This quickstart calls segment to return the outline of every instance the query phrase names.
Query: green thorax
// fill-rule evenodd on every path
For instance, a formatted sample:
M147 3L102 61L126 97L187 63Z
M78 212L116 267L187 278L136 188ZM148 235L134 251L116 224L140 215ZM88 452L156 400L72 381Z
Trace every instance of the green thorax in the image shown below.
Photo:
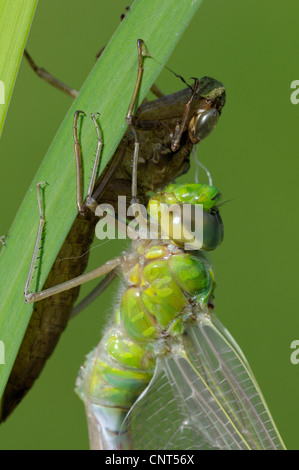
M208 304L213 294L214 281L212 269L200 252L187 253L172 244L139 241L134 243L136 264L130 263L130 268L124 266L126 286L121 299L119 308L116 312L113 326L108 329L101 342L90 358L94 362L91 368L89 363L85 368L89 375L88 380L84 379L84 390L82 382L78 390L80 396L87 395L102 406L115 406L124 409L129 409L150 381L154 370L156 355L162 353L175 342L179 342L186 321L191 321L191 317L203 311L208 312Z
M183 316L190 313L190 302L199 309L203 309L208 302L213 290L213 274L210 266L200 252L187 253L173 244L160 241L159 245L154 241L147 243L139 241L134 243L135 251L138 256L138 261L125 275L128 286L123 295L120 305L120 320L128 335L133 339L145 344L151 344L153 349L157 338L167 334L174 335L182 332L183 322Z

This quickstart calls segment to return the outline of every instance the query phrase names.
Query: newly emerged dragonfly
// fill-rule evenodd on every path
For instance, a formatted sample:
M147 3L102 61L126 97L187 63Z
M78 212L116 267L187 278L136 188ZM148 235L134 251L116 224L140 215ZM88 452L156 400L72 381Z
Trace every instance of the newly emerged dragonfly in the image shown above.
M284 445L275 426L252 372L240 348L215 315L213 308L214 274L211 266L205 257L203 252L215 249L223 239L223 225L217 206L219 199L219 192L213 185L194 184L180 185L170 184L164 190L153 195L148 205L150 216L168 237L149 240L140 238L133 242L131 251L117 260L125 280L125 288L111 326L107 331L96 349L90 353L78 377L77 391L85 403L92 448L101 449L236 449L283 449ZM184 205L191 204L194 214L202 203L203 215L203 236L195 239L201 247L197 252L189 249L184 236L172 240L165 217L166 207L177 203L183 209ZM190 220L176 215L172 217L177 226L188 224Z
M141 40L138 44L139 58L138 77L129 110L127 121L130 126L119 145L111 162L104 173L97 179L97 164L101 151L100 130L94 115L93 118L98 135L97 157L95 163L87 204L82 199L81 151L77 133L77 121L81 112L77 112L74 117L74 135L77 171L77 202L79 213L64 243L61 248L45 283L43 289L50 288L60 282L64 282L83 273L87 264L90 246L94 236L94 230L97 219L94 214L94 207L100 202L104 201L116 207L118 195L131 196L132 174L132 158L135 152L137 139L139 144L138 163L138 181L133 175L135 191L138 183L138 192L140 201L146 203L148 199L147 193L163 186L188 170L190 153L194 145L207 136L216 124L225 102L225 89L221 83L209 77L194 81L194 85L172 95L163 96L153 101L143 103L133 116L133 111L136 103L143 71L143 55L147 54ZM32 316L1 401L1 421L7 417L31 387L43 368L47 358L51 355L62 332L66 326L79 292L79 286L36 303Z
M181 185L172 183L151 197L148 206L150 226L145 216L139 215L138 235L132 243L131 251L76 279L55 287L56 293L116 270L121 271L125 281L121 298L115 312L112 325L108 328L96 349L89 354L77 380L77 392L85 403L91 448L117 450L127 449L254 450L283 450L284 446L248 363L239 347L214 313L214 273L203 252L216 249L223 239L223 225L218 209L219 193L216 187L197 183ZM27 301L35 301L54 294L53 288L38 293L26 294ZM169 216L170 210L175 206L179 210ZM188 205L190 209L186 218L185 209ZM136 203L140 215L140 205ZM190 234L193 238L190 245Z

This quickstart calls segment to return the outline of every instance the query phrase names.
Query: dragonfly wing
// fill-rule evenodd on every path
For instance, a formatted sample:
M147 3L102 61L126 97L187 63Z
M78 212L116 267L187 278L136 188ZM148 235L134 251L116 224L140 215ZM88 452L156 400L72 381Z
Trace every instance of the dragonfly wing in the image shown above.
M196 372L199 381L204 382L210 394L210 400L218 404L219 408L217 412L219 415L226 416L225 435L231 448L240 448L268 450L272 449L283 450L284 446L255 378L244 355L235 341L215 315L210 316L202 314L197 321L187 324L183 341L186 354L190 363ZM235 436L235 440L229 439L230 434ZM227 432L234 427L234 433Z
M158 356L155 373L149 385L136 402L126 417L125 424L129 430L133 449L181 449L200 450L223 449L239 450L258 449L285 449L253 375L243 354L233 339L216 317L200 315L198 322L188 323L183 338L183 346L172 355Z
M210 450L215 448L212 441L207 437L205 410L191 405L193 413L196 412L197 418L193 420L188 399L192 391L192 384L185 380L184 367L190 367L187 361L182 357L175 357L159 356L157 360L155 372L150 384L135 403L128 414L123 426L129 430L132 448L150 450L160 449L193 450Z

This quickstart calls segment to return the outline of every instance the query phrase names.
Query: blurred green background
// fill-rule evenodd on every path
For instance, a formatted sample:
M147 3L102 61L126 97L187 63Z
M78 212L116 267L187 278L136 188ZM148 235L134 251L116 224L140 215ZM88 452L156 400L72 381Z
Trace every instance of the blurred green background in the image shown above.
M204 0L168 63L171 68L186 77L209 75L222 81L227 89L227 102L217 128L200 146L200 159L210 170L215 185L221 190L225 204L222 209L225 231L224 244L210 257L216 272L216 312L241 346L253 369L279 430L289 449L299 449L297 426L299 411L297 400L299 385L299 367L290 362L290 343L299 337L299 312L296 307L298 258L295 254L298 237L297 198L299 105L290 104L291 82L299 79L298 30L299 5L291 0L274 1ZM0 449L88 449L87 429L83 405L73 391L78 370L86 354L100 341L102 328L113 310L116 287L115 283L107 292L77 318L71 321L43 372L31 391L0 430ZM25 193L71 102L69 98L37 78L23 59L0 143L0 191L1 203L0 234L7 233ZM40 0L28 41L28 49L38 64L78 90L94 63L95 54L109 40L119 23L119 17L126 6L125 1L75 0ZM93 251L90 269L125 247L115 240ZM182 88L179 81L164 70L156 83L167 94ZM193 181L193 169L181 181Z

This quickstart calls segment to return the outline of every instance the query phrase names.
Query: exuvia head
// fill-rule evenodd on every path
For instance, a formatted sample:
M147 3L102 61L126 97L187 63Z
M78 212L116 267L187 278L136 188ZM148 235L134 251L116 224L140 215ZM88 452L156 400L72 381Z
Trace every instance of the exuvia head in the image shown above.
M203 99L199 101L199 105L196 109L194 114L190 120L188 128L189 138L195 145L208 136L215 127L217 125L221 111L225 103L225 89L222 83L209 77L203 77L202 79L194 83L194 101L196 100L195 96L198 95Z
M190 139L193 144L197 144L203 139L207 137L217 124L222 109L225 103L225 89L222 83L210 77L204 77L199 80L199 79L193 77L194 83L192 87L180 76L179 76L188 86L191 91L191 95L185 106L185 111L183 115L182 122L178 123L175 130L172 141L171 146L172 151L174 152L178 150L181 137L184 131L187 130Z

